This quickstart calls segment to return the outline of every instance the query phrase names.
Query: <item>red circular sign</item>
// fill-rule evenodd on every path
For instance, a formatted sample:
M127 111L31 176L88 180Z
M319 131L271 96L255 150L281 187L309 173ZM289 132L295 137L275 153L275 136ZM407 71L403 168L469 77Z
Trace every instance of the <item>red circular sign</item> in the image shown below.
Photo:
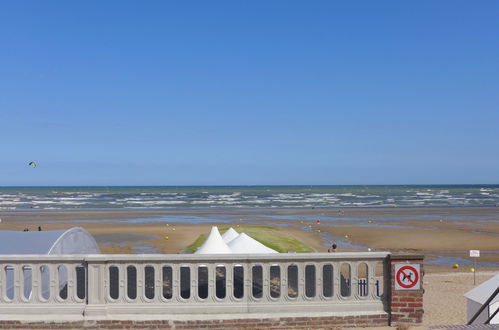
M413 287L418 283L419 277L418 271L415 268L411 266L404 266L397 271L396 278L397 283L402 287L408 289ZM407 282L405 281L410 282L407 284L403 282Z

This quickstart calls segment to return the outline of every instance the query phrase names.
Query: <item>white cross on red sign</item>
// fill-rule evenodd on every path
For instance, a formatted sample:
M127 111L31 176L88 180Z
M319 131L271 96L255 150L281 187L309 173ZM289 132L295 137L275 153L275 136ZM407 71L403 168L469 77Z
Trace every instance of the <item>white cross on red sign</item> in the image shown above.
M395 266L395 290L415 290L420 289L420 264L399 264Z

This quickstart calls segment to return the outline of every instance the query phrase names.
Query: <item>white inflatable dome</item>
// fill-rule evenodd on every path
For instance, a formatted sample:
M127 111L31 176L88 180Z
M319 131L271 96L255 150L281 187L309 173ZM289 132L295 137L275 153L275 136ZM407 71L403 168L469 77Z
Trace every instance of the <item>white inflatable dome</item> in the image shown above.
M50 231L30 231L26 232L14 231L0 231L0 255L3 254L17 255L22 254L44 254L49 255L80 254L100 254L100 250L93 236L81 227L74 227L68 230ZM24 293L25 297L30 297L31 293L32 271L31 267L23 267L24 287ZM14 292L14 269L8 265L5 270L7 287L7 296L13 296ZM42 293L43 297L48 297L49 293L49 268L41 266L41 278L45 289ZM63 290L67 282L67 270L65 267L60 269L59 274L59 290Z
M67 254L99 254L100 250L93 236L84 229L80 227L74 227L68 230L48 231L30 231L26 232L16 231L0 231L0 254L48 254L52 255Z

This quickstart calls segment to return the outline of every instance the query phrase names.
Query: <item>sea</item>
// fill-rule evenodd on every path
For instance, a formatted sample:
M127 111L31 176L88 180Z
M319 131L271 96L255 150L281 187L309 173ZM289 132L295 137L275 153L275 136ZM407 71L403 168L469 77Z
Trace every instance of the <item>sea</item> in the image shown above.
M322 208L341 208L426 207L499 207L499 185L384 185L326 186L319 185L315 186L108 186L20 187L0 187L0 210L27 210L38 209L42 210L105 209L180 209L205 208L211 209L224 208L294 208L299 209Z

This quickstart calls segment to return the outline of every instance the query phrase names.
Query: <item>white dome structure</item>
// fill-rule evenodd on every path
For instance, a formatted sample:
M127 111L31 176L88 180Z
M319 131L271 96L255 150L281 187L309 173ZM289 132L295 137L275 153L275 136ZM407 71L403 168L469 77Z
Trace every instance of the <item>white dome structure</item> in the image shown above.
M84 229L80 227L74 227L67 230L45 231L30 231L26 232L14 231L0 231L0 254L46 254L50 255L71 254L100 254L100 250L93 236Z
M202 246L199 247L195 254L228 254L232 253L231 249L228 246L224 241L218 230L217 226L213 226L208 237L205 241Z
M240 234L231 227L230 229L225 232L222 236L224 242L228 244L228 243L239 235Z
M255 240L246 234L242 233L228 243L229 248L232 250L232 253L243 254L257 254L266 253L264 254L273 253L278 253L278 252L270 248Z
M12 231L0 231L0 254L10 254L14 255L29 254L55 255L80 254L100 254L100 250L93 236L84 229L80 227L74 227L67 230L49 231L30 231L26 232ZM24 293L25 297L29 297L31 293L32 270L30 266L23 268L24 286ZM7 265L6 270L7 296L13 296L14 291L14 269ZM41 295L48 296L50 288L49 281L49 268L41 266L42 287L45 288ZM67 268L64 267L59 270L59 289L63 290L67 282Z

